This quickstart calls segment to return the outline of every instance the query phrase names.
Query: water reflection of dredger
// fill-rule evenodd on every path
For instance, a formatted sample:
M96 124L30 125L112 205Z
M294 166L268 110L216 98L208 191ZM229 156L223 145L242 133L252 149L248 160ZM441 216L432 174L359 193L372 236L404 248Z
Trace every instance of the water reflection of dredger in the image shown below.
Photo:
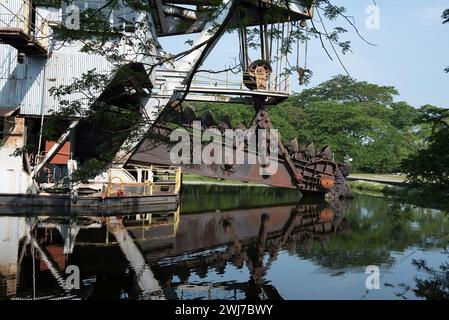
M10 232L1 233L0 243L2 244L0 259L1 263L0 268L0 282L6 282L6 292L0 292L0 296L15 296L19 287L28 285L26 283L28 280L31 290L21 298L39 299L43 297L38 297L36 293L36 267L41 271L49 271L60 291L59 298L74 298L66 284L62 269L65 263L63 255L69 253L76 237L76 233L82 227L75 224L75 230L70 228L74 226L71 222L66 225L55 224L63 240L60 249L53 245L43 246L42 243L47 238L49 233L45 232L44 237L39 240L37 236L38 231L41 220L33 217L2 217L0 220L0 225L14 231ZM32 272L31 279L26 276L27 268ZM56 296L50 295L45 298L53 298ZM6 266L10 272L3 271ZM27 260L31 263L29 265L23 260Z
M0 272L0 297L9 297L17 299L71 299L80 297L80 292L71 290L67 287L65 269L68 265L76 265L82 270L89 270L90 259L80 261L76 259L78 252L84 253L84 248L95 247L97 254L102 255L104 250L100 246L111 246L122 252L122 256L113 255L112 261L116 259L119 266L126 264L133 268L142 298L153 299L162 299L161 290L153 276L140 250L136 245L136 240L129 234L128 229L132 230L141 229L145 239L145 230L151 230L147 227L152 225L153 213L149 213L123 217L67 216L62 217L54 216L20 217L0 217ZM158 213L156 220L171 220L166 225L172 227L171 235L165 234L174 238L179 220L179 208L174 212ZM77 253L73 254L76 245ZM123 255L126 261L123 263Z
M188 216L189 223L183 220L178 232L177 243L185 244L182 237L188 233L189 226L194 226L195 219L197 228L196 237L207 234L205 241L193 241L192 244L201 242L209 245L202 248L202 252L181 257L177 256L163 260L159 265L153 268L160 281L173 290L182 291L207 291L209 296L211 288L229 290L241 290L247 299L257 299L263 297L270 299L277 299L281 298L275 287L266 282L265 277L268 270L277 258L280 251L288 246L302 244L306 250L310 250L314 242L318 241L325 247L332 233L346 232L350 227L344 217L349 202L338 202L330 204L319 202L317 203L302 203L292 208L286 207L247 210L245 214L238 211L219 214L205 214ZM189 278L192 273L196 273L201 278L205 276L209 268L215 268L218 273L223 273L225 266L229 263L240 269L246 265L251 274L248 282L242 283L230 282L201 285L189 285ZM174 275L180 279L179 283L172 283ZM225 243L225 249L218 248ZM188 249L194 250L192 246Z
M184 293L194 291L208 291L208 297L214 297L213 290L218 290L222 293L239 292L248 298L255 299L262 297L273 299L281 298L276 289L265 281L267 271L278 257L280 251L301 244L307 249L317 240L325 247L331 233L345 231L348 226L344 218L347 203L303 202L293 207L276 207L195 214L180 216L179 207L176 212L154 215L150 213L145 214L110 217L46 217L24 218L25 232L10 244L18 249L6 249L13 257L9 260L17 262L16 268L9 267L10 272L7 292L0 295L34 298L44 295L52 297L75 297L92 298L106 296L110 298L129 297L149 299L182 298ZM204 279L212 267L219 273L223 273L229 263L238 268L247 267L250 273L250 280L242 282L229 281L220 283L191 284L188 280L193 273ZM64 279L64 269L69 264L79 266L85 290L75 292L66 290ZM16 284L10 278L15 273ZM36 295L36 280L38 291ZM0 271L6 268L1 266Z

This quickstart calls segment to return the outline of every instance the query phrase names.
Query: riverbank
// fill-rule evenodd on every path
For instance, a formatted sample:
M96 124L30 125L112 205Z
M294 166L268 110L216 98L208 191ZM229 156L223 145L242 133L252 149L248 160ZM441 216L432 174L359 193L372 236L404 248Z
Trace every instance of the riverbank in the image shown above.
M236 180L231 180L211 178L192 174L183 174L182 185L213 185L220 186L253 187L270 188L270 186L264 184L248 183Z
M347 178L348 181L356 181L356 180L372 182L384 183L392 185L396 185L401 186L406 185L408 184L407 179L405 175L393 174L376 174L362 173L358 173L356 174L352 174L348 177Z
M380 181L358 180L353 178L348 182L354 194L359 194L377 197L385 197L395 199L401 199L419 205L432 204L432 207L439 208L449 208L449 194L448 190L443 190L439 187L414 185L404 182L400 183L397 181L393 183L386 181Z
M427 205L431 204L434 208L449 208L449 190L444 191L440 188L412 185L407 182L405 176L399 175L356 174L347 177L350 187L354 194L366 195L376 197L384 197L394 199L401 199L419 205ZM264 194L264 189L271 189L271 187L261 184L244 183L240 181L226 180L210 178L194 175L187 174L183 176L183 185L187 187L201 186L206 187L214 187L218 188L215 192L219 189L225 193L238 194L244 189L247 196L253 192L257 194L261 193ZM275 196L265 200L263 196L256 199L266 204L276 202ZM290 191L286 202L290 202L294 197L290 196L295 193ZM210 192L207 188L203 188L202 192ZM290 190L288 189L279 189L282 190Z

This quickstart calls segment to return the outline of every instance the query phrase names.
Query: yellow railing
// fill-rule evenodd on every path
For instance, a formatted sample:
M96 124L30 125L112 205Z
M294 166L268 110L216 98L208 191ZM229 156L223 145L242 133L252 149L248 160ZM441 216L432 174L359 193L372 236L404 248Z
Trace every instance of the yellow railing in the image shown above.
M179 194L182 182L182 172L180 167L162 166L152 166L148 167L142 167L130 169L114 168L108 170L108 185L106 194L108 197L113 196L150 196L158 194Z
M45 48L48 44L48 37L50 33L50 29L48 25L48 19L42 16L32 5L31 0L22 0L22 4L17 10L17 12L12 11L6 4L0 3L0 9L4 13L0 15L0 28L13 29L19 30L25 34L33 38L39 44ZM30 20L33 15L36 21ZM38 17L40 21L39 26L37 23Z
M176 237L180 222L181 206L177 207L176 211L168 213L168 221L162 223L157 217L161 215L156 214L156 218L153 220L153 213L140 214L136 215L130 215L124 216L125 222L122 222L121 227L129 231L134 231L135 239L136 241L149 240L155 240L163 238L171 238ZM172 232L168 232L169 229L163 229L166 230L165 234L157 236L153 236L149 235L147 231L159 226L173 226ZM113 245L117 243L116 241L110 241L110 223L111 219L115 219L115 217L106 217L106 221L105 223L107 231L105 235L105 240L103 245ZM138 238L137 236L140 230L140 235Z

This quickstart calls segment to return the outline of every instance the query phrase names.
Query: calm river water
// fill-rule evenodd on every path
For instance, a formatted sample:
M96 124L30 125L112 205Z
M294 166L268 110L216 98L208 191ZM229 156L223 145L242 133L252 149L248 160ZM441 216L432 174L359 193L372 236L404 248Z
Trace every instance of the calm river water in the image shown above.
M449 261L449 252L445 249L449 239L449 216L443 211L419 207L404 202L357 195L353 201L330 203L307 199L294 203L296 194L270 189L254 191L249 188L222 191L215 187L197 187L189 186L185 188L181 207L178 211L113 217L48 215L0 216L0 299L74 298L79 299L422 299L430 297L447 297L448 274L439 267Z

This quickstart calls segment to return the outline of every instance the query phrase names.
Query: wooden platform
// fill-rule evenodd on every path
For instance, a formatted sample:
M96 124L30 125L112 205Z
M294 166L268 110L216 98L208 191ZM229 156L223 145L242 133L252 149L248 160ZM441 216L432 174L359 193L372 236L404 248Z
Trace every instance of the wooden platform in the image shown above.
M15 48L20 52L26 55L47 55L47 50L39 44L36 40L32 38L30 34L24 32L20 29L10 28L0 28L0 42L10 45Z
M170 211L175 211L179 203L179 195L174 194L145 196L132 196L110 197L103 199L96 196L84 196L80 197L75 201L71 200L70 195L66 194L34 195L18 194L0 194L0 215L32 215L36 214L43 215L71 215L75 214L96 215L116 215L129 214L148 213Z

